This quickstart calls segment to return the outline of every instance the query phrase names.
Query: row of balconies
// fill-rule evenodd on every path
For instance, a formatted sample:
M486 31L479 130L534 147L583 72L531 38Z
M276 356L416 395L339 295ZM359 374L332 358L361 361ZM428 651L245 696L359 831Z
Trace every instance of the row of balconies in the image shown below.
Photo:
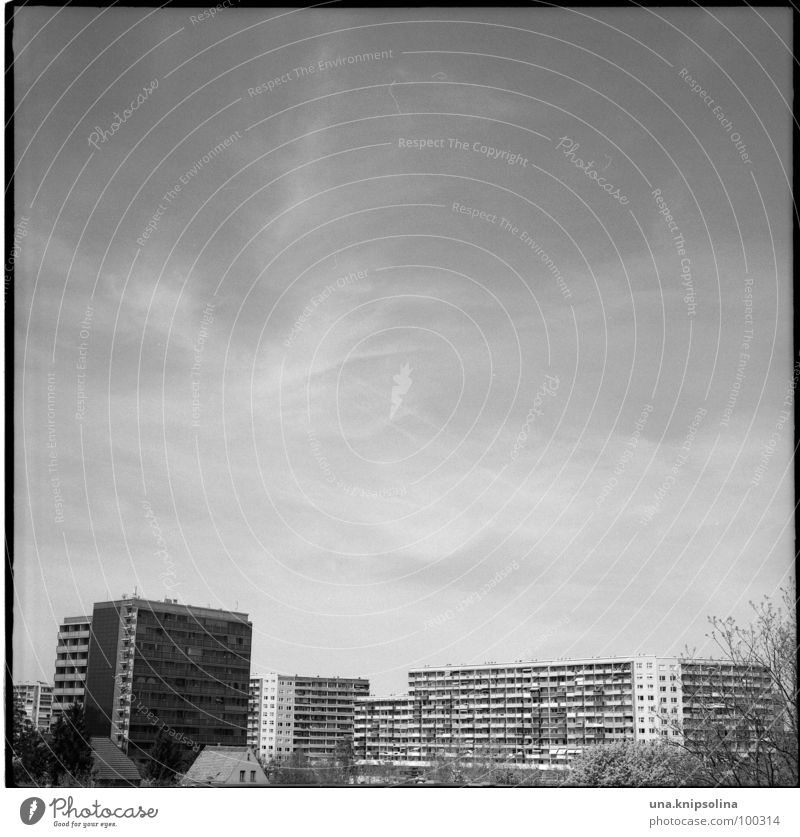
M88 653L89 647L88 643L81 643L83 644L69 645L69 646L62 644L57 645L56 653L67 653L71 654L82 653Z

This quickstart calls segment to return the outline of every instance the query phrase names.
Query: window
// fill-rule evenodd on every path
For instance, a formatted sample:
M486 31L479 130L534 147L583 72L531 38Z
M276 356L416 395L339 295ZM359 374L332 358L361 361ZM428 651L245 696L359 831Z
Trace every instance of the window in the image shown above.
M666 680L666 676L664 675L659 675L659 679L660 681L664 681Z
M637 699L639 700L637 701L644 701L644 695L639 694Z
M245 771L240 769L239 774L239 781L244 784L245 778Z
M256 771L251 769L250 774L250 782L254 784L256 777Z
M647 697L649 701L653 701L654 699L654 695L648 695Z

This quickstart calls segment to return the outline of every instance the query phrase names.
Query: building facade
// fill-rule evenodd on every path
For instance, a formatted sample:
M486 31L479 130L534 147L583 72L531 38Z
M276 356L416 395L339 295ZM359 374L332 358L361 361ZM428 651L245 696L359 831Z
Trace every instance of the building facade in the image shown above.
M52 723L56 722L66 709L73 704L82 705L84 701L85 683L88 660L91 617L84 615L65 618L58 629L52 707Z
M86 719L89 735L108 737L135 759L145 758L162 730L178 743L197 752L204 745L246 746L248 693L252 630L247 614L180 604L174 598L157 601L134 598L94 604L86 686Z
M684 698L683 725L684 734L695 741L713 746L724 738L727 747L745 751L749 749L753 740L764 736L774 724L779 710L772 687L772 679L768 670L761 667L735 665L724 661L694 660L682 663L682 675Z
M52 709L54 689L52 685L38 681L34 683L25 683L13 684L14 696L22 703L29 721L39 730L46 731L50 728L52 717Z
M284 759L293 751L293 677L272 672L260 676L251 676L250 683L247 744L267 763Z
M468 666L427 667L410 671L408 695L385 698L368 697L357 702L354 735L355 756L364 763L386 761L407 765L429 765L439 760L459 757L471 762L504 764L543 769L564 768L587 746L629 739L640 741L680 741L686 723L708 691L697 687L706 675L674 658L642 656L522 662ZM732 667L728 675L734 679L742 675Z
M341 744L353 740L356 699L369 694L369 681L361 678L315 677L296 675L282 675L272 671L264 676L252 677L250 681L250 709L248 723L248 743L267 761L283 762L294 752L302 753L311 762L319 763L332 760Z

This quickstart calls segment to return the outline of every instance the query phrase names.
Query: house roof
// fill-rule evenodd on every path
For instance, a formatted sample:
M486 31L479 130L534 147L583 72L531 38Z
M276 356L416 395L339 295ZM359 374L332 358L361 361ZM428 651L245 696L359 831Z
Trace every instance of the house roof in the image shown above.
M257 778L256 785L268 784L266 775L252 751L246 747L207 746L200 753L179 783L184 786L191 785L200 786L239 785L238 771L243 770L250 771L255 769ZM253 784L246 781L245 784Z
M108 738L100 737L91 737L90 742L92 751L93 769L99 782L103 783L124 784L134 784L138 785L141 781L141 776L134 762Z

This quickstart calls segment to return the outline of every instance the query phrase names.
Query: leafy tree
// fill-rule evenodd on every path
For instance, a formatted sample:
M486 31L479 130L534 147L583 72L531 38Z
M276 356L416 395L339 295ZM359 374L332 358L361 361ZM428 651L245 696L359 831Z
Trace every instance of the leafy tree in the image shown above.
M675 745L656 742L638 742L628 739L612 743L589 746L575 758L572 768L565 781L564 785L587 787L673 787L683 785L699 785L703 776L702 766L690 755Z
M493 777L493 784L497 785L518 787L519 786L529 787L541 785L540 771L537 769L530 769L508 768L503 767L495 770Z
M338 740L335 750L334 761L335 772L334 783L346 784L354 781L355 771L355 758L352 738Z
M54 786L64 779L70 781L89 782L92 766L92 753L85 725L84 708L77 704L72 704L59 718L53 728L51 746L52 755L51 776Z
M178 743L162 728L158 733L147 760L144 771L144 778L150 782L152 786L170 786L175 784L177 774L185 772L192 760L190 752Z
M709 635L722 653L724 659L716 669L706 666L706 684L693 690L684 688L684 700L692 706L682 726L684 749L702 762L711 782L718 785L749 786L796 786L798 782L797 637L795 601L789 590L783 590L782 605L776 606L767 596L758 604L751 602L755 620L747 627L739 626L733 618L709 617L712 631ZM743 668L748 674L734 680L723 671L728 662ZM688 653L683 660L685 665L703 665Z
M22 701L15 695L13 706L11 740L11 749L14 784L18 786L42 786L48 783L51 766L50 748L43 734L33 726L26 713Z
M285 784L302 785L317 784L317 778L314 770L309 763L306 754L301 750L297 750L290 755L288 760L275 766L272 773L271 780L272 784Z

